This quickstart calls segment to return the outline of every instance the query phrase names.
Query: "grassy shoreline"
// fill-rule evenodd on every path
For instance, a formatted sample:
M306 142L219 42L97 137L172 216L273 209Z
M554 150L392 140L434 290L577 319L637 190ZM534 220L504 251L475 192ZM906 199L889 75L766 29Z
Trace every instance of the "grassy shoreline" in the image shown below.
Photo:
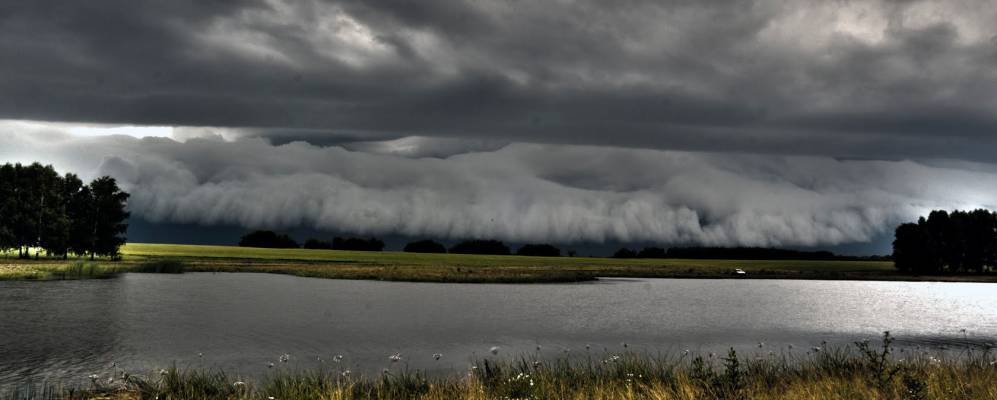
M168 245L135 243L122 247L122 260L113 262L98 260L95 268L85 260L24 260L13 258L0 259L0 280L22 279L33 280L105 278L124 272L155 272L164 263L179 263L181 267L169 268L172 272L249 272L272 273L321 278L432 282L491 283L539 283L588 281L601 277L628 278L671 278L708 279L739 278L731 273L735 267L745 270L748 275L740 279L790 279L997 282L997 274L924 276L907 275L896 271L891 262L875 261L751 260L650 259L625 259L574 257L542 257L340 251L330 250L244 248L231 246ZM73 273L81 269L82 268L95 273Z
M353 373L346 366L330 365L327 370L295 371L279 364L267 378L256 381L228 375L222 371L169 369L143 376L133 376L122 371L90 377L91 384L76 388L42 387L20 388L6 394L13 398L201 399L608 399L997 399L997 359L989 348L965 351L960 357L940 359L926 353L900 352L891 347L889 336L885 336L882 346L859 341L854 347L815 348L801 353L738 354L732 350L726 354L697 356L693 354L653 357L628 352L591 355L585 360L522 358L512 361L481 359L470 365L466 373L444 376L431 376L396 365L379 374L365 376Z

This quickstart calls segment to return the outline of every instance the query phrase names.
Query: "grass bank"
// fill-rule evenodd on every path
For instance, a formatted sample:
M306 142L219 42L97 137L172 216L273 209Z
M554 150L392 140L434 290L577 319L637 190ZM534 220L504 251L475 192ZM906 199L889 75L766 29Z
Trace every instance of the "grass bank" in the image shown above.
M71 389L47 388L23 388L11 397L31 398L188 399L599 399L985 399L997 399L997 361L990 350L970 351L952 359L938 359L928 354L899 353L891 349L888 336L882 346L859 342L853 347L812 349L801 355L782 353L759 354L746 357L731 350L727 355L692 356L687 354L654 358L631 353L593 355L584 360L545 360L525 358L513 362L481 360L460 375L435 377L394 367L374 376L359 376L344 368L331 367L324 371L285 371L279 365L269 377L257 382L243 380L220 371L207 371L171 369L143 377L120 373L116 376L93 376L89 387Z
M121 265L113 263L102 263L91 261L76 260L63 262L47 260L28 262L17 259L15 263L5 263L0 260L0 280L63 280L86 279L103 279L113 277L120 273L131 269L131 265Z
M599 277L664 278L735 278L732 272L736 267L745 270L748 278L762 279L920 280L997 282L997 274L946 276L917 276L901 274L887 261L745 260L659 259L624 259L577 257L544 257L342 251L332 250L247 248L231 246L207 246L130 243L122 248L123 259L112 264L117 272L149 270L139 266L168 261L184 264L183 270L193 272L255 272L287 274L308 277L408 281L490 283L569 282L590 280ZM24 275L25 270L52 268L69 264L55 260L29 260L6 259L1 262L0 279L13 279Z

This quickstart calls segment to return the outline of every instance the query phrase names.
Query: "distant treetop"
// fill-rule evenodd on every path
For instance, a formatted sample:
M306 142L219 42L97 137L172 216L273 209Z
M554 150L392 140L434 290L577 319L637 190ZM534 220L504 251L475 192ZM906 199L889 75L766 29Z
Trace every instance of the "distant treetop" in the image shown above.
M510 255L511 253L510 248L500 241L494 240L469 240L457 244L450 248L449 252L456 254L475 254L498 255Z
M318 239L313 238L309 238L303 243L303 248L308 249L332 249L332 243L327 241L323 241Z
M258 230L243 236L238 244L239 246L244 247L275 248L299 248L298 243L289 236L285 234L279 234L275 232L267 230Z
M421 253L446 253L447 251L443 244L428 239L424 240L414 241L407 244L403 249L404 252Z
M371 237L367 239L352 237L335 237L332 242L332 248L336 250L365 251L382 251L384 247L384 242L376 238Z
M526 244L519 248L516 253L517 255L526 256L536 256L557 257L561 256L560 249L549 244Z

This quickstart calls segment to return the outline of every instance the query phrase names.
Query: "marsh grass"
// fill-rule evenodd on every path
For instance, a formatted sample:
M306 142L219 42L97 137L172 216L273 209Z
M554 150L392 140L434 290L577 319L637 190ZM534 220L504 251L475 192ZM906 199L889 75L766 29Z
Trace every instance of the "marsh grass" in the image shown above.
M753 260L618 259L586 257L545 257L350 251L303 249L270 249L241 247L130 243L122 247L122 261L100 260L120 272L240 272L271 273L320 278L453 283L544 283L589 281L601 277L646 278L738 278L731 273L737 268L747 271L747 279L818 279L968 281L997 282L997 273L943 276L916 276L897 272L891 262L877 261ZM5 259L0 266L0 279L44 279L47 275L46 269L66 267L70 262L43 258L38 260Z
M0 264L0 280L66 280L89 279L103 279L112 278L122 273L128 272L149 273L183 273L188 267L187 262L180 260L155 258L137 262L122 262L78 260L74 260L63 262L54 262L50 260L43 260L36 262L22 262L18 264Z
M129 243L121 249L126 261L167 257L188 262L190 271L278 273L309 277L406 281L486 283L577 282L603 277L658 278L738 278L731 273L736 267L745 270L748 278L772 279L922 280L961 281L997 281L997 273L989 274L949 276L917 276L899 273L890 261L788 260L713 260L691 259L622 259L587 257L547 257L381 252L299 249L272 249L239 247Z
M903 358L898 357L887 334L881 344L858 343L853 347L819 347L800 353L791 351L743 356L731 349L726 355L695 356L688 354L654 357L631 353L588 354L581 358L546 360L527 357L509 361L482 359L472 364L464 374L433 377L404 369L366 376L348 374L348 370L293 371L280 368L257 383L241 381L220 371L210 372L172 368L144 378L122 375L122 379L107 383L100 377L88 388L46 392L23 390L19 393L49 394L55 398L169 399L545 399L940 399L997 399L997 363L991 349L968 349L961 355L941 360L927 353L905 353Z
M90 261L77 260L71 262L58 264L42 263L0 265L0 280L64 280L87 279L103 279L110 278L127 269L126 267L118 265L106 265L101 263Z

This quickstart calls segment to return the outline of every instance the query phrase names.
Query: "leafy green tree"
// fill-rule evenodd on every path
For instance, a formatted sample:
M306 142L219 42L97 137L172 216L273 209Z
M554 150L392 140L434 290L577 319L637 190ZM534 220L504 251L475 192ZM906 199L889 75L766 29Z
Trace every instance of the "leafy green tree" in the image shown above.
M0 252L5 252L17 247L14 232L14 215L17 209L16 194L14 190L15 186L15 170L13 164L7 163L0 166Z
M997 214L987 210L980 209L969 212L959 211L948 212L939 210L932 211L927 218L921 217L917 223L909 223L898 226L895 233L893 258L897 269L906 272L926 274L966 272L983 272L997 267Z
M25 258L29 257L30 248L37 245L38 239L38 233L36 229L38 218L39 192L36 187L41 164L35 163L26 167L20 164L15 164L14 190L16 202L12 220L13 233L20 257Z
M66 256L70 252L78 256L86 255L94 250L94 232L95 220L94 199L90 187L85 185L76 175L69 173L64 176L63 193L64 207L67 219L67 249Z
M125 210L127 199L131 196L118 187L114 178L105 176L91 181L90 188L93 199L93 247L91 251L91 259L95 255L108 256L114 258L118 258L120 246L124 244L126 240L125 235L128 225L126 221L130 214Z
M407 244L403 249L404 252L423 253L447 253L446 247L442 244L432 240L427 239L425 240L414 241Z
M60 232L65 220L61 208L61 177L57 174L52 166L44 166L37 162L25 167L18 164L14 165L15 178L13 191L16 199L14 209L13 222L13 236L18 247L23 250L19 251L20 256L27 257L31 247L44 248L50 252L53 250L58 251L64 234ZM34 255L39 256L37 250Z
M615 252L612 257L615 258L636 258L638 253L635 251L628 248L621 248Z
M637 258L667 258L667 252L663 248L655 247L646 247L637 254Z
M372 237L368 239L353 237L334 237L332 243L332 248L337 250L360 251L382 251L384 247L384 242L376 238Z
M125 210L128 194L119 189L114 179L109 177L97 178L88 187L74 174L59 175L51 165L45 166L37 162L26 166L7 163L0 166L0 249L5 252L17 247L19 257L28 257L32 248L43 248L47 255L67 257L70 252L79 255L103 255L116 257L127 228L125 221L129 215Z
M449 253L458 254L475 254L498 255L507 255L512 254L510 250L503 242L495 240L469 240L458 243L449 249Z
M275 232L266 230L259 230L247 234L242 237L238 245L242 247L277 248L299 248L298 243L292 238L285 234L279 234Z
M893 243L893 255L895 266L899 271L921 274L932 273L937 272L941 265L931 263L932 258L929 246L930 241L922 225L911 223L905 223L897 227L895 233L895 239Z
M68 219L65 212L64 189L64 179L50 166L45 166L39 173L37 187L40 195L39 216L36 229L39 233L38 240L38 246L45 250L48 256L65 256L68 245Z
M559 248L549 244L526 244L519 248L516 253L517 255L526 256L537 256L558 257L562 255Z
M322 249L327 250L333 248L332 243L318 239L312 238L308 238L304 243L302 247L306 249Z

